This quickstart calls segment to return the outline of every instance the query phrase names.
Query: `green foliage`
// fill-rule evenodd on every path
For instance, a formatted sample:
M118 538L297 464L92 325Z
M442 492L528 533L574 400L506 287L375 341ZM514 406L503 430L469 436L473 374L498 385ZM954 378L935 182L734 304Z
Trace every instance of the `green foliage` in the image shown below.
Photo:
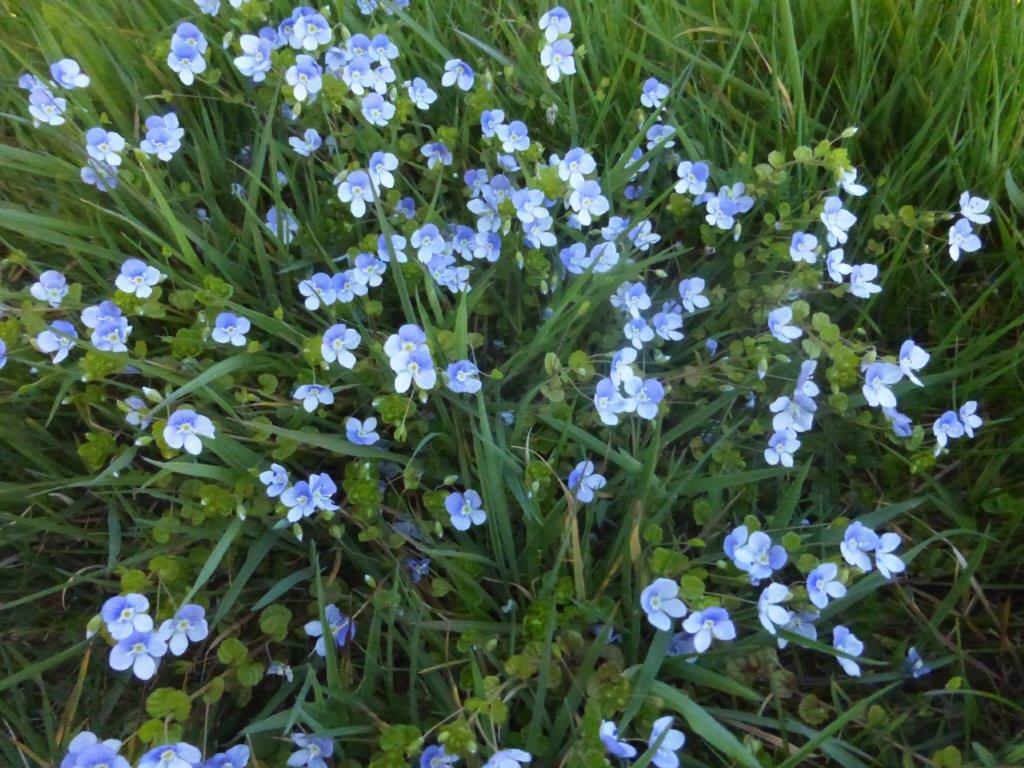
M72 735L86 726L132 751L182 739L215 747L247 735L263 765L284 764L284 727L337 732L342 765L406 766L434 740L476 767L499 745L530 748L538 765L607 766L596 732L603 718L644 739L655 716L675 714L692 764L985 766L1020 763L1020 619L1013 593L1024 549L1021 348L1024 103L1024 19L1017 4L990 1L570 2L581 75L552 86L535 63L537 6L506 0L496 3L414 0L406 16L362 18L352 2L331 4L332 19L352 32L386 31L401 47L400 73L436 80L449 54L473 61L483 85L462 98L445 89L429 115L459 115L431 133L403 97L393 134L349 121L345 88L335 83L297 122L338 138L339 154L298 170L274 93L246 87L228 62L240 35L288 13L288 3L257 0L218 16L210 47L229 46L188 93L164 66L168 33L181 18L198 19L193 2L7 0L0 29L4 82L68 54L94 77L75 119L136 137L139 120L170 103L187 129L182 155L169 165L126 158L120 192L100 199L80 184L81 135L35 131L25 119L24 91L4 89L0 150L0 334L12 356L0 375L0 519L4 529L0 596L0 763L58 765ZM657 427L630 428L613 441L593 417L588 394L620 329L609 329L608 287L589 282L570 294L547 252L517 246L494 268L493 285L435 309L419 268L406 265L407 318L397 290L350 306L335 319L362 325L370 360L336 379L343 408L309 418L288 401L295 382L321 380L322 319L303 310L295 282L342 254L375 247L333 198L302 175L330 176L384 145L412 165L425 139L444 138L460 162L476 161L479 112L500 106L551 153L581 144L601 154L604 184L618 193L626 180L612 165L642 141L638 89L648 75L670 83L680 151L748 184L763 202L736 244L705 225L688 198L665 191L655 227L669 246L649 264L668 284L683 274L706 274L720 308L686 326L685 354ZM639 591L654 575L675 578L691 608L748 587L721 557L721 533L739 523L773 533L801 574L830 558L847 520L873 514L918 544L907 579L887 588L874 575L856 584L842 618L867 641L870 662L859 682L842 677L828 653L744 631L736 644L692 664L666 656L636 609ZM806 341L791 354L816 357L827 408L806 477L764 471L754 450L771 421L747 415L740 393L764 395L793 369L750 330L789 291L801 292ZM817 215L806 190L833 187L837 169L859 166L870 186L854 248L880 264L886 292L868 303L839 302L810 270L778 277L793 224ZM915 412L934 418L952 398L987 403L991 423L949 459L934 459L921 422L911 441L897 446L878 422L857 420L861 357L887 353L911 335L934 355L925 389L905 393ZM129 254L150 260L169 276L150 301L116 296L138 330L126 354L79 350L64 366L52 366L30 344L50 318L22 290L44 267L65 268L73 284L66 305L72 313L109 294L118 266ZM153 691L106 669L108 637L92 618L109 595L146 593L160 622L187 598L206 606L211 635L184 657L164 659ZM468 349L487 375L481 399L419 398L386 392L378 345L403 321L420 322L446 356ZM294 537L254 478L273 459L305 472L330 471L341 486L335 517ZM966 187L993 199L996 216L982 252L956 266L946 258L937 219ZM219 438L198 460L168 449L161 433L170 407L190 404L215 419ZM217 311L248 309L261 344L238 366L207 337ZM356 639L321 662L302 626L332 602L357 620ZM480 487L491 518L477 537L458 537L445 528L444 496L462 487ZM569 506L564 478L586 456L610 479L595 504ZM307 225L290 251L265 236L260 219L271 202L291 204ZM420 210L439 222L456 181L436 172L410 178ZM390 446L353 454L342 420L358 410L376 415ZM128 429L116 402L150 385L153 423L145 434ZM937 667L929 678L903 680L898 665L912 643ZM412 583L405 558L431 557L431 575ZM543 170L535 183L554 198L565 190L557 174ZM751 601L731 601L742 628L758 626ZM243 181L252 199L232 198L231 182ZM710 335L722 344L714 359L703 350ZM273 181L279 168L293 177L285 190ZM606 624L622 639L598 642ZM270 663L291 664L289 682Z

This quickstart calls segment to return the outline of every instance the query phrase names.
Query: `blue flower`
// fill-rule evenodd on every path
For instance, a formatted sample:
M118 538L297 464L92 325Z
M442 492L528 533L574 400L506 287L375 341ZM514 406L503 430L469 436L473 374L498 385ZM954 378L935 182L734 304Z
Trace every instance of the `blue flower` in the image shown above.
M215 428L210 419L190 409L178 409L169 418L163 432L164 440L170 448L177 450L183 449L191 455L198 455L202 449L201 437L215 438Z
M328 764L324 758L333 756L334 744L331 739L312 736L301 733L295 733L290 736L298 749L290 755L287 761L287 765L294 768L328 768Z
M264 223L269 232L280 240L286 246L292 242L299 229L299 223L291 211L286 207L280 212L276 206L272 206L268 211Z
M539 22L539 27L545 34L545 39L550 42L557 40L561 36L568 35L571 30L571 18L565 8L559 6L555 6L541 16Z
M125 418L126 423L144 430L150 425L151 421L149 407L145 400L137 396L127 397L124 402L128 409Z
M471 254L474 259L481 260L485 260L490 263L494 263L500 260L502 241L500 236L494 233L486 232L477 232L474 237Z
M633 346L636 350L641 350L645 344L653 340L655 336L654 330L648 324L644 318L630 318L626 323L623 330L625 338L630 341Z
M305 54L301 54L296 57L295 63L286 72L285 79L288 85L293 87L293 95L297 102L302 102L311 97L315 97L322 88L322 69L315 59Z
M652 109L659 109L662 107L664 100L669 94L669 87L654 77L645 80L643 84L640 99L642 106Z
M90 339L93 346L102 351L115 352L123 352L127 350L126 341L132 329L125 318L119 316L115 318L101 318L95 325ZM110 302L103 302L104 306ZM85 312L83 312L83 320L85 317Z
M299 283L298 289L300 294L305 297L304 306L311 311L317 310L321 305L329 306L335 303L337 299L330 276L322 272L316 273L306 280Z
M280 495L288 487L289 477L287 470L281 464L273 463L270 469L264 471L259 475L259 479L266 487L267 497L274 498Z
M585 182L587 176L596 170L596 162L590 153L579 147L575 147L569 150L563 158L558 162L558 170L559 178L568 183L572 189L579 189Z
M745 194L745 184L737 183L731 186L722 187L715 195L708 194L702 195L697 199L704 202L706 210L705 220L710 225L723 230L730 230L735 223L735 216L740 213L744 213L750 210L754 204L751 197Z
M981 427L983 423L982 418L976 415L977 407L977 402L972 400L965 402L958 412L959 419L968 438L974 438L974 430Z
M774 545L769 535L762 531L755 531L746 538L746 526L741 526L732 532L725 542L726 551L737 567L749 575L752 583L770 577L773 572L785 566L788 558L786 551L781 545Z
M102 192L109 192L118 186L119 167L88 158L85 165L80 168L80 177L84 184L95 187Z
M422 77L417 77L410 81L406 81L404 84L410 99L416 108L422 110L427 110L437 99L437 93L429 87L428 83Z
M607 482L606 478L595 471L595 466L592 461L586 460L578 463L570 473L567 479L567 488L574 493L576 500L582 503L589 503L593 501L595 493L604 488Z
M115 281L117 289L129 295L134 295L140 299L145 299L152 295L152 287L156 285L163 276L159 270L138 259L130 258L123 263L119 274Z
M463 91L468 91L472 88L475 78L475 74L472 68L465 62L459 59L451 59L445 63L444 72L441 83L443 87L451 87L454 85Z
M798 433L810 430L813 423L814 411L806 407L807 403L805 399L790 398L785 396L781 396L770 404L770 411L775 414L772 423L773 428L777 433L788 429ZM816 408L811 400L810 405Z
M419 764L419 768L449 768L458 762L460 759L458 755L449 755L445 750L444 745L431 745L424 750L420 757Z
M829 251L826 258L826 268L829 275L832 280L837 283L843 283L846 275L850 274L852 267L844 263L844 253L842 249L836 248Z
M358 296L366 296L368 292L369 276L365 271L357 269L349 269L332 277L332 288L338 301L342 303L350 303Z
M803 335L803 331L798 327L790 324L793 318L793 311L791 307L785 306L773 310L768 314L767 323L770 332L775 338L784 343L789 343Z
M834 247L838 244L846 244L848 237L848 230L857 222L857 217L843 208L841 198L834 196L826 198L820 219L825 226L828 233L827 239L830 246Z
M648 749L653 749L654 753L650 762L657 768L678 768L679 760L677 753L685 745L685 733L673 728L674 720L672 716L665 716L658 719L653 723L651 732L648 742Z
M89 158L99 163L111 166L119 166L122 159L120 155L126 145L124 138L118 133L106 130L100 127L92 127L86 133L86 151Z
M486 110L481 113L480 122L482 134L485 138L493 138L496 134L498 127L504 124L505 114L503 110L499 109L493 109L491 110Z
M965 428L959 419L955 411L949 410L945 412L934 422L932 430L937 442L936 448L934 452L937 457L946 445L949 439L962 437L965 433Z
M88 731L82 731L69 743L69 751L60 764L60 768L131 768L126 758L118 755L117 750L121 747L121 742L113 739L101 741L92 733Z
M451 524L457 531L467 531L471 526L483 524L487 518L486 512L482 508L482 499L476 491L467 489L464 493L452 492L445 499L445 507L450 517Z
M631 283L627 281L621 284L611 298L612 305L628 314L631 318L639 318L644 311L650 308L652 303L645 286L642 282Z
M646 146L647 150L652 150L660 146L666 149L672 148L675 144L671 137L675 134L675 129L669 125L658 123L649 128L646 134L647 141Z
M48 89L43 87L36 87L29 92L29 112L33 119L34 128L40 125L60 126L66 121L64 116L67 106L66 98L57 97Z
M679 285L678 290L683 306L687 311L692 313L708 307L710 303L706 296L703 295L706 284L703 278L696 277L682 280Z
M854 168L842 172L839 181L839 185L847 194L857 197L865 195L868 191L867 188L857 182L858 171Z
M160 160L166 162L171 160L173 156L180 148L184 133L175 114L171 112L163 116L154 115L147 118L145 122L146 130L145 138L141 141L139 147L142 152L151 155L155 155Z
M361 218L366 212L368 203L372 203L374 199L373 185L368 174L361 169L348 173L338 184L337 194L340 201L348 204L353 215Z
M390 240L383 234L378 237L377 257L384 263L390 263L392 256L392 252L397 263L403 264L407 262L408 258L405 252L407 241L405 237L396 234L392 234Z
M891 388L903 378L903 372L899 366L883 362L876 362L869 365L865 372L865 382L862 388L862 392L868 405L872 407L895 408L897 404L896 396Z
M883 408L883 414L889 421L894 434L899 437L904 438L909 437L913 434L912 425L912 420L904 414L900 413L893 408Z
M244 346L246 342L246 335L250 329L251 325L249 320L229 312L218 313L211 335L214 341L221 344L228 344L238 347Z
M422 263L427 265L434 256L444 253L448 245L435 224L426 224L413 232L410 239L410 243L417 251L417 259Z
M619 423L619 414L627 410L627 402L621 395L611 378L603 378L596 386L594 400L600 419L606 425L613 426Z
M426 159L428 169L433 169L439 165L446 166L451 166L453 159L450 150L442 141L425 143L421 149L421 155Z
M190 85L194 82L195 75L204 72L207 66L203 55L207 49L208 44L202 32L193 24L189 22L181 22L172 37L167 60L168 66L176 73L183 84Z
M850 293L859 298L867 299L872 295L881 292L882 288L878 285L872 282L877 278L879 271L877 266L873 264L859 264L851 267L849 285Z
M50 64L50 73L52 78L57 85L66 89L84 88L88 86L90 82L90 78L82 72L80 65L74 59L64 58Z
M929 674L933 671L931 667L926 664L915 647L910 647L907 652L906 658L903 664L903 668L904 674L910 675L916 679L920 678Z
M657 336L668 341L678 341L684 338L682 331L683 325L683 320L679 304L675 302L665 302L661 311L655 314L651 320L651 324Z
M518 768L532 761L532 754L519 749L506 749L495 752L484 765L483 768Z
M349 417L346 421L346 437L351 442L360 445L372 445L379 441L379 435L375 430L377 426L377 419L373 417L368 417L365 422L353 417Z
M405 559L404 564L409 571L410 579L414 584L418 584L425 576L429 575L431 562L430 558L414 558L410 557Z
M642 590L640 597L640 604L650 624L659 630L670 631L674 620L686 616L688 608L679 596L679 586L677 582L667 578L658 578Z
M773 582L763 589L758 601L758 615L760 623L770 634L775 635L778 628L787 624L791 620L792 612L780 604L791 597L791 592L785 585Z
M329 386L314 384L304 384L297 387L293 394L293 399L297 400L301 402L304 410L309 413L314 412L319 405L331 405L334 401L334 395Z
M250 77L256 83L263 82L272 65L271 57L273 49L271 41L261 34L260 36L246 34L241 36L239 41L243 54L234 58L234 65L243 76Z
M647 420L652 420L657 416L658 406L665 394L663 385L656 379L643 379L634 376L623 383L623 388L626 395L626 411L631 412L635 411L640 418Z
M109 666L116 671L124 671L130 668L137 679L144 680L150 680L155 674L160 660L167 652L167 644L158 637L156 633L149 631L144 632L133 630L130 634L120 639L111 650L109 658Z
M449 365L446 371L448 387L452 392L474 394L480 391L482 384L478 377L479 371L476 365L468 360L460 360Z
M735 565L742 570L746 570L735 558L735 552L737 548L743 546L748 541L749 535L749 528L745 525L740 525L733 529L725 538L723 542L723 550L727 557L734 561Z
M709 607L691 614L686 618L683 624L684 629L694 635L694 646L697 653L703 653L709 649L713 639L723 641L733 640L736 636L736 630L727 610L720 607Z
M860 676L861 672L859 664L850 657L858 657L862 654L864 645L845 625L837 625L833 630L833 648L847 656L836 656L837 661L846 673L852 676Z
M35 340L37 346L42 353L52 355L52 363L58 364L65 360L79 335L73 325L66 321L58 320L51 323L49 327L38 334Z
M923 383L916 377L915 372L922 369L930 360L930 356L927 351L917 345L912 339L908 339L901 345L899 353L899 366L901 371L910 381L919 386L923 386Z
M356 363L356 359L351 350L357 349L361 341L361 337L359 333L343 324L339 323L330 327L324 334L321 346L321 354L324 362L330 364L335 362L343 368L352 369Z
M308 8L299 7L293 15L293 21L288 38L288 42L291 47L299 50L314 51L317 47L328 44L332 38L332 32L326 19L320 14Z
M789 622L782 629L783 631L795 634L806 639L813 641L817 641L817 630L814 622L820 618L818 613L811 611L805 611L801 612L793 612ZM789 640L780 635L776 637L779 650L787 647Z
M575 243L560 250L559 255L560 260L567 272L571 274L581 274L587 270L593 263L593 259L589 257L586 246L581 243Z
M233 747L222 753L216 754L210 758L203 764L203 768L247 768L250 760L250 751L248 746L241 744Z
M302 137L295 136L289 137L289 144L298 155L305 157L309 157L319 149L322 144L322 139L319 133L315 129L309 128L304 131Z
M570 40L565 37L546 44L542 50L540 60L548 79L554 82L558 82L564 76L575 74L576 70L574 56L574 48Z
M209 15L214 16L219 12L220 6L220 0L194 0L200 12Z
M393 171L397 170L399 164L398 159L395 155L388 152L377 151L372 154L368 163L368 174L375 187L389 189L395 186Z
M846 593L846 588L838 579L838 566L834 563L825 562L817 566L808 574L806 588L811 603L820 609L824 609L828 604L829 600L842 598Z
M865 572L872 570L872 565L867 553L875 551L879 543L879 538L875 532L858 521L854 521L845 529L843 540L840 545L840 550L843 557L848 564Z
M371 125L378 126L386 126L392 117L395 115L396 109L394 105L387 101L379 93L371 93L363 98L361 102L361 111L363 116Z
M145 596L135 593L130 593L125 595L112 597L105 601L101 609L100 614L112 639L121 640L136 632L146 633L152 630L153 624L152 618L148 615L149 601Z
M495 132L497 137L502 143L502 148L504 152L509 153L527 150L530 146L530 140L527 127L522 121L517 120L507 124L502 123L495 127Z
M52 308L58 308L69 290L66 278L63 274L54 270L45 270L39 277L36 283L32 284L30 291L31 296L40 301L44 301Z
M785 428L774 432L769 439L768 444L764 451L764 457L767 463L772 466L780 465L791 468L794 464L793 454L802 446L796 432L790 428Z
M168 619L162 623L157 633L158 637L167 644L169 649L174 656L179 656L184 653L190 642L200 642L208 636L209 631L204 609L200 605L186 604L179 608L172 619Z
M589 226L594 219L604 215L609 209L609 202L603 194L599 183L593 179L583 183L579 188L572 191L569 198L569 203L572 209L576 214L579 221L583 226Z
M690 194L696 196L702 195L706 192L710 171L708 165L702 162L681 161L676 170L678 180L675 186L675 191L680 194Z
M325 614L328 625L328 635L333 638L335 645L339 648L343 648L355 635L356 629L355 622L349 617L340 611L335 604L326 605ZM318 619L307 623L303 626L307 636L318 638L314 648L317 654L322 657L326 657L326 648L322 623Z
M316 510L316 504L309 483L305 481L300 481L285 490L280 495L281 502L288 510L286 515L288 522L295 523L305 517L311 516Z
M435 385L437 376L428 350L424 347L420 347L410 352L404 352L390 358L389 363L396 375L395 382L395 390L399 393L405 393L414 382L420 388L426 390L432 389Z
M991 218L986 212L990 204L988 200L978 197L972 196L969 191L964 191L961 195L959 199L960 212L963 217L971 222L981 225L991 222Z
M887 580L891 580L894 574L902 573L906 568L905 562L895 553L902 541L897 533L884 533L878 537L878 543L875 549L875 563L880 574Z
M202 754L198 748L185 742L179 742L175 744L167 744L153 748L144 754L140 759L138 768L198 768L202 760Z
M605 748L606 752L614 757L630 759L636 756L637 752L636 748L624 741L619 739L617 725L612 721L606 720L601 722L599 729L599 737Z
M416 216L416 205L414 200L410 197L406 197L400 199L395 205L395 213L402 216L408 220L410 220Z
M796 231L792 236L789 251L790 256L793 261L797 263L804 262L811 265L815 264L817 259L818 245L818 239L813 234L809 234L801 231Z

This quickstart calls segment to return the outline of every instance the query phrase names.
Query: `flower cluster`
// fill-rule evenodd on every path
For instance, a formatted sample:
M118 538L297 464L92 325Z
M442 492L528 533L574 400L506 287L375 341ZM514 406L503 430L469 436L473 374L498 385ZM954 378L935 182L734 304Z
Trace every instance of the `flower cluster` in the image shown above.
M571 34L572 22L568 13L562 6L556 6L542 15L539 21L539 28L544 34L544 42L540 57L540 61L548 78L553 82L557 82L564 77L577 73Z
M100 615L108 633L115 643L110 652L109 666L118 672L131 669L135 677L141 680L149 680L156 674L160 661L169 650L174 656L180 656L187 650L189 643L197 643L205 639L209 632L204 610L200 605L188 604L180 606L173 616L163 622L154 631L154 622L149 613L149 601L145 596L137 593L129 593L122 596L111 597L103 604Z
M850 297L869 301L882 290L878 264L847 262L866 189L843 151L818 164L832 177L798 207L776 205L760 172L702 161L671 110L672 87L652 76L640 86L636 137L619 156L607 156L585 138L545 147L526 100L499 101L492 72L444 52L432 71L409 72L385 16L406 17L407 0L358 0L363 15L384 11L361 33L341 26L327 7L297 6L283 19L243 0L221 47L210 46L222 0L195 0L200 14L174 25L165 64L192 95L212 86L218 56L225 56L276 123L237 153L222 190L246 226L237 226L185 182L174 189L196 228L171 226L177 246L124 258L101 292L87 296L59 270L31 267L23 342L0 339L0 368L49 369L77 387L77 365L89 373L87 394L66 397L96 426L77 453L97 471L158 473L132 490L152 494L160 521L143 525L166 540L188 527L188 546L215 531L211 547L147 566L160 575L159 627L131 571L89 630L112 642L108 666L147 681L210 635L203 592L223 560L232 564L217 618L257 582L260 641L268 654L266 674L280 676L281 694L315 691L302 721L288 720L279 757L293 767L326 768L335 760L337 731L316 725L324 693L352 682L360 656L374 664L407 653L404 626L460 627L456 650L479 652L462 676L476 688L450 732L425 749L418 733L386 756L396 766L418 756L421 768L450 767L478 747L466 733L486 721L491 750L483 768L521 768L535 757L500 737L516 688L500 677L561 676L593 621L584 567L620 528L632 559L611 566L642 573L639 607L669 655L705 665L739 636L764 630L769 648L817 644L819 623L831 622L833 655L847 675L861 675L865 643L832 616L863 574L880 586L906 571L901 533L872 531L868 515L805 549L776 523L769 534L751 517L724 536L723 557L687 560L666 545L648 559L644 546L664 541L660 523L640 530L621 513L626 476L643 476L652 497L666 489L656 472L666 466L744 467L751 456L765 477L784 479L823 422L853 412L889 441L923 438L903 408L937 379L923 374L935 353L906 338L895 355L844 336L822 308ZM187 163L198 126L182 102L142 116L143 135L121 123L122 136L68 94L90 84L76 61L64 58L50 66L50 80L22 76L34 124L57 127L86 114L83 180L113 206L136 180L124 166L141 163L154 191ZM640 715L629 739L629 715L612 720L621 655L612 648L592 687L604 698L588 736L613 758L676 768L687 737L660 708ZM138 768L245 768L251 756L243 744L207 758L165 722L159 744L148 733ZM488 637L492 622L408 614L401 601L421 593L430 612L455 593L471 608L514 617L513 660L485 674L505 636ZM225 672L199 694L214 703L227 686L242 702L265 672L238 661L249 621L242 619L213 645ZM540 64L551 83L578 72L569 11L557 6L540 16ZM120 743L83 732L70 743L62 768L129 768ZM952 259L981 249L973 226L988 223L988 201L965 192L948 240ZM973 399L933 421L934 456L983 425ZM232 275L246 268L208 246L223 230L253 246L261 272L250 290L235 290ZM539 578L535 561L518 574L517 547L538 558L564 525L559 558L578 568L571 579ZM743 265L740 295L710 257L718 248ZM408 663L417 674L449 667L447 646ZM596 634L613 647L628 623L604 618ZM296 566L308 548L322 564L327 550L336 558L332 571ZM296 626L283 601L316 597ZM117 423L105 422L104 388L116 386ZM930 670L913 650L906 673L916 677ZM711 416L717 399L728 405L728 428ZM195 279L186 270L192 257L211 273ZM585 348L565 353L560 338L573 336ZM751 229L758 235L750 249L735 244ZM453 125L442 124L450 102L458 105ZM648 498L637 498L637 519L648 513ZM511 514L503 492L525 512ZM381 748L403 736L387 730Z

